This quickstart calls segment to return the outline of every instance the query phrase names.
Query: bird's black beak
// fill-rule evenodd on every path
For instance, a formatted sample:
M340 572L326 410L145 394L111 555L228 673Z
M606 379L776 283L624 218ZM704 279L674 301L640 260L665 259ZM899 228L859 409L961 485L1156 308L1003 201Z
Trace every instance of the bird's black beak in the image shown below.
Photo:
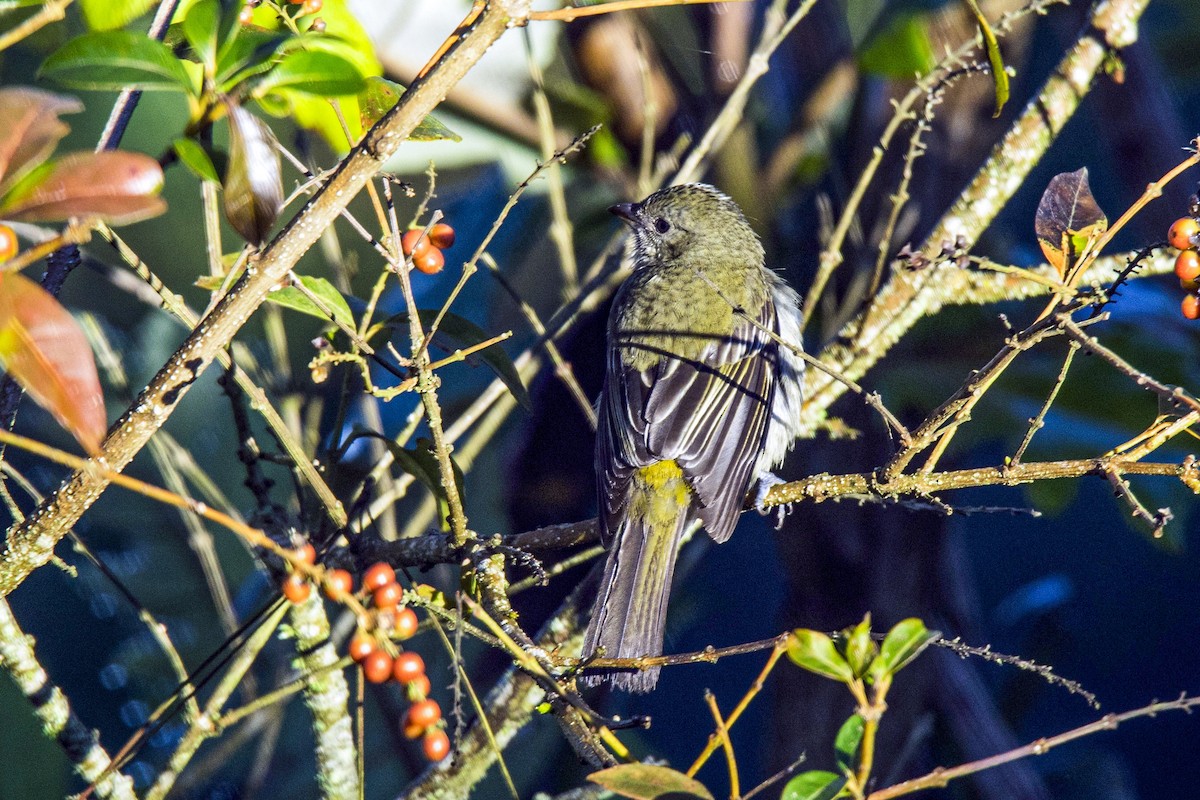
M608 210L614 215L619 217L628 222L633 223L636 221L635 210L635 204L631 203L621 203L611 206Z

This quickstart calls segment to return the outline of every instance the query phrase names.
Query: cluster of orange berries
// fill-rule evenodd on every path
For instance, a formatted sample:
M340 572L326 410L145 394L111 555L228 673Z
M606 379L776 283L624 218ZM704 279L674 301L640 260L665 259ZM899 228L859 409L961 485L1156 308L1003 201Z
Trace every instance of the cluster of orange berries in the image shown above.
M289 4L302 6L300 13L302 15L310 15L318 13L323 7L323 0L286 0ZM254 9L262 0L248 0L239 13L239 22L243 25L250 25L253 21L253 13Z
M1168 237L1170 245L1180 251L1175 262L1175 273L1180 282L1180 286L1188 292L1181 301L1181 312L1186 319L1193 320L1200 318L1200 258L1196 248L1200 245L1200 220L1190 216L1177 219L1170 227Z
M445 262L443 251L453 246L455 239L455 231L449 224L438 223L431 226L427 234L421 229L410 229L403 234L401 241L403 254L410 258L415 269L426 274L436 274L443 269Z
M386 563L378 562L367 569L363 576L361 592L363 598L369 597L376 614L373 629L359 628L348 643L348 655L360 666L367 681L381 685L392 680L403 686L411 704L403 719L403 733L410 739L422 738L423 753L429 761L439 761L451 752L449 738L441 723L442 713L437 701L429 697L431 686L422 656L413 650L403 650L393 657L390 653L396 649L393 640L405 641L416 635L419 621L413 608L400 606L404 591L397 581L394 569ZM323 580L324 592L330 599L339 600L353 593L353 576L344 569L326 569ZM311 594L312 584L297 571L291 571L283 583L283 594L293 603L303 603ZM310 565L315 562L315 551L311 544L305 544L292 551L297 560Z

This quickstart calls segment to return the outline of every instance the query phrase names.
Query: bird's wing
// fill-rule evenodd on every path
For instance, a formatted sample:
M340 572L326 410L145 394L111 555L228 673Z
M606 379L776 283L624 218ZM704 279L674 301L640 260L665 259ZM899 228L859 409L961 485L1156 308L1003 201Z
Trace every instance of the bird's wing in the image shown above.
M600 406L597 459L603 533L614 531L622 516L632 474L639 468L666 459L676 460L699 499L698 514L709 534L719 542L728 539L737 521L766 432L775 384L777 349L768 335L750 322L739 319L731 336L712 343L695 361L666 357L647 371L632 370L621 361L617 347L610 347L606 383ZM757 321L768 330L776 330L774 304L765 303Z

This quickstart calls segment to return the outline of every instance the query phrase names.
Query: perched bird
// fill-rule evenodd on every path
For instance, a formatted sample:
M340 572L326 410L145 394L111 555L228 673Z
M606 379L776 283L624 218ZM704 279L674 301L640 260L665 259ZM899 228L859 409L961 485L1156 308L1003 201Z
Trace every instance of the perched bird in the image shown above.
M632 658L662 654L666 608L678 549L685 532L697 519L716 542L730 537L752 483L784 459L795 438L801 401L803 361L765 331L800 346L800 299L794 290L764 265L764 249L736 203L708 184L688 184L660 190L639 203L621 203L609 209L633 228L634 271L618 290L608 321L606 375L599 403L596 457L600 534L609 554L583 648L585 657L602 650L604 658ZM592 685L608 679L619 689L648 692L658 683L658 667L644 670L587 671L579 680Z

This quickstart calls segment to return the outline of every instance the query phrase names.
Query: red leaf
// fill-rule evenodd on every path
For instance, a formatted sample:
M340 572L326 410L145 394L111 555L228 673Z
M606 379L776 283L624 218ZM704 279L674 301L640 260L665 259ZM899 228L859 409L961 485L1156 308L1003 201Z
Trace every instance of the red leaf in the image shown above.
M163 184L162 169L155 160L143 154L115 151L94 153L85 152L69 154L51 163L44 175L34 176L0 204L0 217L37 222L59 221L71 217L101 219L112 224L128 224L160 214L167 208L165 202L157 196Z
M92 454L97 453L106 429L105 407L92 352L81 328L61 304L36 283L17 273L0 273L0 360L6 370L38 404L46 410Z
M4 121L0 129L0 194L21 176L48 158L61 138L68 132L69 126L59 119L59 114L80 112L84 106L76 99L30 88L8 88L0 90L0 120Z

